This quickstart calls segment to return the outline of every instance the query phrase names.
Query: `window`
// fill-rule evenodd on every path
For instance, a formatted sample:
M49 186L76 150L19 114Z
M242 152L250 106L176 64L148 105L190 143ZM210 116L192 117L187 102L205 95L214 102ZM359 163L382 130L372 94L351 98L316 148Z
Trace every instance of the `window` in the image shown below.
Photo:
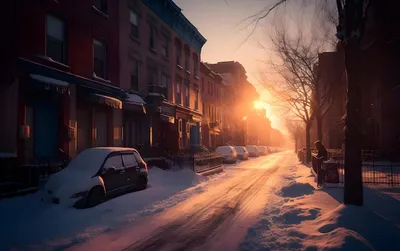
M181 47L179 44L176 44L176 64L180 66L182 65L181 59L182 55L180 54L182 54Z
M176 93L175 100L176 104L181 104L181 82L179 79L176 83Z
M46 56L47 56L58 62L64 63L66 62L65 57L65 26L63 21L51 15L47 15L46 20Z
M182 147L184 146L183 134L182 130L183 132L183 123L182 119L180 119L178 120L178 124L179 140L179 146Z
M168 87L169 77L164 73L162 73L161 76L161 85L163 88L163 93L165 98L168 99Z
M164 38L162 46L162 54L164 58L168 58L169 56L169 38L166 36L164 36Z
M108 158L104 164L104 168L109 168L113 167L117 169L117 170L124 169L122 160L121 155L114 155L116 156L112 156Z
M134 155L135 154L123 154L122 156L124 164L125 167L128 168L134 167L138 166L138 163Z
M201 78L202 85L201 89L202 87L202 91L204 94L204 87L205 89L204 84L204 77Z
M134 38L139 38L139 18L136 12L135 12L131 10L130 13L130 28L131 26L130 32L131 36L136 37Z
M107 49L105 44L95 39L93 40L94 50L94 72L97 77L100 77L105 79L107 78L106 69L106 63L107 65L106 59Z
M193 59L194 69L194 76L198 76L198 65L199 67L198 59L197 55L194 55Z
M207 116L211 119L211 107L209 104L208 108L208 112Z
M185 84L185 98L184 103L185 101L185 107L190 107L189 93L190 89L189 88L189 84Z
M205 115L205 106L203 102L202 105L202 114Z
M185 53L185 70L189 71L189 58L190 52L187 50Z
M130 82L131 82L131 90L135 91L139 91L139 75L138 77L139 71L139 63L138 59L134 59L133 64L133 70L132 70Z
M155 28L154 26L150 24L149 28L149 32L150 36L149 39L149 43L150 49L154 49L155 51Z
M106 14L107 14L108 11L107 0L94 0L94 2L93 6L100 11Z
M143 160L141 156L138 152L135 151L134 153L134 157L135 156L137 161L139 162L143 162Z
M199 109L198 105L199 106L198 102L199 104L199 91L197 88L195 91L195 110L198 110Z
M157 76L157 72L156 68L152 67L148 67L147 70L147 74L148 86L156 86L158 85Z

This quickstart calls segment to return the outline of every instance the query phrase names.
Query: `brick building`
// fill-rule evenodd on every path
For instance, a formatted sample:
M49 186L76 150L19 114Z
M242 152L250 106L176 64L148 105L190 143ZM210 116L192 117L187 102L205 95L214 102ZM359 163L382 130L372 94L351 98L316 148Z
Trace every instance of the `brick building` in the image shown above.
M223 124L222 117L222 89L223 91L222 77L218 74L213 71L205 64L201 62L200 67L201 88L202 110L203 115L202 128L202 145L214 150L218 146L223 145L222 138L222 133L221 129Z
M61 149L73 158L79 151L92 146L115 146L122 145L122 101L126 95L119 87L119 59L110 55L118 55L118 33L116 29L117 23L118 3L111 1L107 4L102 1L43 1L39 3L35 1L19 0L12 3L10 7L16 11L10 14L12 19L18 20L15 27L15 36L11 37L12 49L8 54L11 63L8 76L2 80L0 98L4 103L0 109L0 119L5 122L0 125L1 151L17 154L20 163L36 163L42 160L57 161Z

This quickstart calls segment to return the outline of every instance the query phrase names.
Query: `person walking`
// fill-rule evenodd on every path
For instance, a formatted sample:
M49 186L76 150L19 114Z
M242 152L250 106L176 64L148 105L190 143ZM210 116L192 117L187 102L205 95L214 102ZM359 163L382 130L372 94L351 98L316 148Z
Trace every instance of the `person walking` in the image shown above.
M318 151L318 153L316 157L318 162L317 163L317 167L318 185L321 186L324 182L324 173L322 167L322 163L328 159L328 153L325 147L322 143L322 142L318 140L314 144L316 148Z

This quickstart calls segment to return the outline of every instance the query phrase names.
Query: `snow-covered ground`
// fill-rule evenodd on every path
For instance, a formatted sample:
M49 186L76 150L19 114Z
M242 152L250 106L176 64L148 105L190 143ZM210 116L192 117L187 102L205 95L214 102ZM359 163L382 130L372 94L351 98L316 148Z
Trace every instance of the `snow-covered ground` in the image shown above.
M314 177L309 167L299 165L295 154L288 152L283 152L224 166L225 172L207 177L200 176L187 169L177 172L168 172L155 168L150 170L150 187L144 191L128 194L111 200L91 209L79 210L41 203L39 193L11 199L0 200L0 220L3 229L0 235L0 250L135 250L268 250L400 250L400 189L365 187L365 207L344 206L342 202L343 188L339 187L317 188Z
M149 172L149 187L145 190L124 195L108 201L94 208L79 210L65 207L61 205L45 204L40 201L41 196L40 192L26 196L0 200L0 219L2 230L0 236L0 250L7 250L14 248L13 250L61 250L73 245L83 242L99 234L119 228L139 218L160 212L176 204L197 193L202 192L207 180L217 178L212 176L204 177L196 174L190 170L183 170L179 172L169 172L153 167Z
M286 179L281 187L276 187L271 195L271 200L260 217L258 223L249 229L245 238L240 246L240 250L352 250L400 250L400 213L399 189L367 187L364 188L364 195L365 207L343 206L343 187L329 187L318 189L315 182L315 178L308 167L301 165L289 167L287 174L282 177Z

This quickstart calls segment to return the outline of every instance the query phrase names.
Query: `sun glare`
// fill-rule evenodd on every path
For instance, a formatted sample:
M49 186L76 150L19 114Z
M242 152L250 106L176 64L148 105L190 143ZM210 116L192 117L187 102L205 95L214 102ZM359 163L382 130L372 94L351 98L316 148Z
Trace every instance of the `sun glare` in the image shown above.
M255 101L254 102L254 108L257 109L265 109L267 105L268 104L266 104L262 101L257 100Z

